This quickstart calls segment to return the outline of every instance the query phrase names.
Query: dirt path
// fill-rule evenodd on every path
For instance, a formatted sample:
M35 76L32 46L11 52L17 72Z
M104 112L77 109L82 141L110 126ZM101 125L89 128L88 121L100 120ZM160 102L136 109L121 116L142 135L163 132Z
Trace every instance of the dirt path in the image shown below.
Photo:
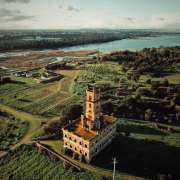
M65 76L60 82L59 86L59 90L64 91L68 93L70 93L71 89L72 86L75 79L76 79L80 72L80 70L59 70L61 71L56 71L56 72L61 74Z
M24 137L16 144L15 144L9 148L12 150L23 144L25 144L29 142L35 135L39 134L42 130L42 128L41 123L44 119L39 116L33 115L22 111L16 110L7 106L3 105L0 104L0 109L9 113L13 115L21 120L29 122L29 128ZM0 152L0 158L6 154L8 152L4 151L2 152Z
M47 107L40 112L41 114L46 112L65 102L71 98L72 98L72 95L73 97L71 90L72 92L72 88L73 84L75 78L76 79L80 72L80 70L60 70L62 71L57 71L57 73L59 73L65 76L59 83L59 84L58 88L56 92L60 91L65 94L69 96L67 97L63 97L62 95L62 100Z
M0 104L0 109L9 113L13 115L21 120L28 121L29 123L29 129L25 135L19 142L9 148L12 150L23 144L25 144L31 141L34 136L39 134L42 131L43 127L41 126L41 122L45 120L45 119L40 116L31 114L23 111L17 110L8 106ZM59 91L61 91L64 93L69 94L69 97L62 99L63 101L57 103L52 105L51 106L46 108L44 112L49 110L49 109L53 108L60 103L61 103L67 100L72 96L71 93L71 88L73 84L74 80L78 75L80 71L78 70L62 70L58 72L65 76L60 82L59 80L59 85L57 89L53 92L56 93ZM0 158L6 154L8 153L5 151L0 151Z

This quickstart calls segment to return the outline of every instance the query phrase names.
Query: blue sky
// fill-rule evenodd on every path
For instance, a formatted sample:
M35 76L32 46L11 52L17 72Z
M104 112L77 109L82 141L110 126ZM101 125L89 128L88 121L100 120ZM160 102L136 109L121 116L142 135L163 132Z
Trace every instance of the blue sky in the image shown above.
M180 0L0 0L0 29L66 29L89 28L155 28L180 29Z

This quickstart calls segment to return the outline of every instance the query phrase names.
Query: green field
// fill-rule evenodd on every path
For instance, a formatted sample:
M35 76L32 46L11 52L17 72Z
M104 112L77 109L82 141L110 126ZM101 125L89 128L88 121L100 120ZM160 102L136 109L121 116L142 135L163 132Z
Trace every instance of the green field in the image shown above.
M10 114L3 112L3 114L0 110L0 150L6 150L11 146L15 144L24 136L27 131L29 127L29 125L27 121L22 121L19 119L15 117Z
M58 179L67 180L65 179L72 180L96 180L101 179L93 174L86 172L74 172L68 171L63 168L62 163L52 160L51 160L46 156L39 154L39 153L34 147L26 145L23 145L14 151L9 153L9 154L0 160L0 179L2 180L15 179L32 179L30 180L39 179L44 179L51 180L49 179L60 180Z
M170 85L179 84L179 74L176 73L168 74L162 77L154 77L150 75L140 75L139 80L135 81L128 78L128 73L131 73L131 70L124 72L121 65L110 63L100 63L96 64L89 64L80 66L78 70L60 70L56 72L62 74L64 78L56 82L45 84L39 84L30 78L20 78L12 77L18 82L0 85L0 101L3 105L0 104L0 109L4 110L11 114L15 117L15 121L5 119L0 117L0 123L5 127L6 131L4 134L8 134L8 138L14 135L14 139L5 140L1 138L2 145L1 149L4 150L11 145L20 145L31 141L33 137L43 134L43 123L50 121L52 119L59 119L62 114L73 104L79 104L83 105L84 97L84 91L88 83L100 85L103 87L119 87L119 82L122 81L128 84L128 89L133 84L145 88L150 88L150 84L146 83L148 79L162 81L168 79ZM99 156L94 159L91 165L85 165L78 162L81 166L86 166L86 170L102 175L106 173L112 175L112 157L116 156L118 161L117 168L118 177L125 177L134 180L132 174L140 177L156 179L159 174L171 175L173 177L179 176L180 148L180 126L171 125L177 132L167 132L161 131L153 127L152 122L148 121L135 120L120 118L118 126L118 134L116 138L109 147L102 152ZM40 179L98 179L96 176L89 173L72 173L63 169L62 164L54 161L50 161L47 157L39 154L34 148L28 146L24 146L12 152L5 157L0 161L0 179L20 179L24 177L32 180L36 176ZM115 91L111 90L101 94L105 100L107 96L114 105L116 112L120 110L119 105L125 104L126 109L129 108L129 102L124 100L134 97L137 90L129 91L127 95L115 95ZM58 140L49 140L43 142L55 151L61 154L62 141ZM146 101L151 101L163 102L161 98L142 95L140 95L140 99ZM136 109L132 106L128 113ZM27 124L29 124L29 129L26 129ZM139 111L144 116L144 112ZM126 116L117 116L121 118Z
M171 127L176 129L178 132L174 132L170 133L161 131L153 127L153 122L128 119L119 119L118 124L117 132L117 136L114 140L110 146L109 146L103 151L92 161L91 165L82 164L80 163L83 167L85 167L91 171L101 175L103 174L109 175L112 170L112 158L115 156L117 159L118 163L116 168L117 172L117 177L122 177L126 179L135 179L135 177L131 176L132 174L146 179L152 178L156 179L160 174L169 174L173 177L179 176L179 166L177 166L180 160L180 131L180 127L172 126ZM42 141L41 143L46 145L58 153L62 153L62 142L54 140L50 140L46 141Z
M108 147L91 163L97 166L107 169L111 169L111 164L109 163L114 155L118 162L117 167L117 171L124 172L151 179L155 179L161 174L170 174L174 179L179 176L179 166L178 166L180 159L180 127L174 126L170 126L177 130L177 132L165 132L160 130L153 127L152 122L142 121L138 120L124 119L120 119L119 121L117 130L118 134L116 138L112 143L111 146Z
M57 108L62 106L60 105L62 104L66 104L66 100L69 101L69 98L73 99L73 95L72 91L74 80L74 79L77 75L80 72L75 70L67 71L61 71L61 73L65 76L62 80L51 83L46 84L36 83L36 81L30 78L11 77L12 79L16 81L16 82L4 84L0 86L0 96L1 94L0 100L2 103L8 106L34 114L44 115L49 116L60 115L61 108Z

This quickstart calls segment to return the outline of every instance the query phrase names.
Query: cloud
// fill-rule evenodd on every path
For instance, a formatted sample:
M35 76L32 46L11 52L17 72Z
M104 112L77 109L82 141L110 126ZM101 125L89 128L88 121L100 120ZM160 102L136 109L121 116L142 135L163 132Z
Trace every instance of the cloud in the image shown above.
M97 28L110 28L114 29L116 28L120 29L123 28L128 29L126 28L135 29L179 29L180 27L180 13L178 12L173 12L169 13L161 13L147 17L142 18L132 17L121 17L123 16L117 17L108 17L104 18L103 16L96 17L94 16L86 18L87 17L82 17L76 25L77 25L84 28L90 28L88 27Z
M0 4L1 2L4 3L22 3L26 4L30 2L32 0L0 0Z
M79 12L81 10L71 5L68 5L67 8L68 12L69 11Z
M136 20L135 19L130 17L126 17L125 19L124 17L124 20L132 23Z
M157 18L161 21L165 21L165 18Z
M17 16L12 17L6 20L9 21L19 21L30 20L34 19L34 16L27 16L23 15L19 15Z
M19 10L11 10L4 8L0 8L0 18L9 17L13 16L18 15L21 13Z
M26 15L25 15L19 10L12 10L4 8L0 8L0 20L4 22L13 21L18 21L31 20L35 18L34 16Z
M81 11L81 9L76 7L72 5L62 6L61 4L59 7L60 9L65 11L66 12L77 12Z

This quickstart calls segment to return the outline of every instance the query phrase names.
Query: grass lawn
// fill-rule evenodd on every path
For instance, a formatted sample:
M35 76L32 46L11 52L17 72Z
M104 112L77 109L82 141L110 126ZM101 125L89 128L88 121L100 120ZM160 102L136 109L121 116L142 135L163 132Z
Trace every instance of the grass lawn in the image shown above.
M63 142L59 140L43 140L45 141L40 141L41 144L47 145L54 151L58 153L62 153L63 151Z

